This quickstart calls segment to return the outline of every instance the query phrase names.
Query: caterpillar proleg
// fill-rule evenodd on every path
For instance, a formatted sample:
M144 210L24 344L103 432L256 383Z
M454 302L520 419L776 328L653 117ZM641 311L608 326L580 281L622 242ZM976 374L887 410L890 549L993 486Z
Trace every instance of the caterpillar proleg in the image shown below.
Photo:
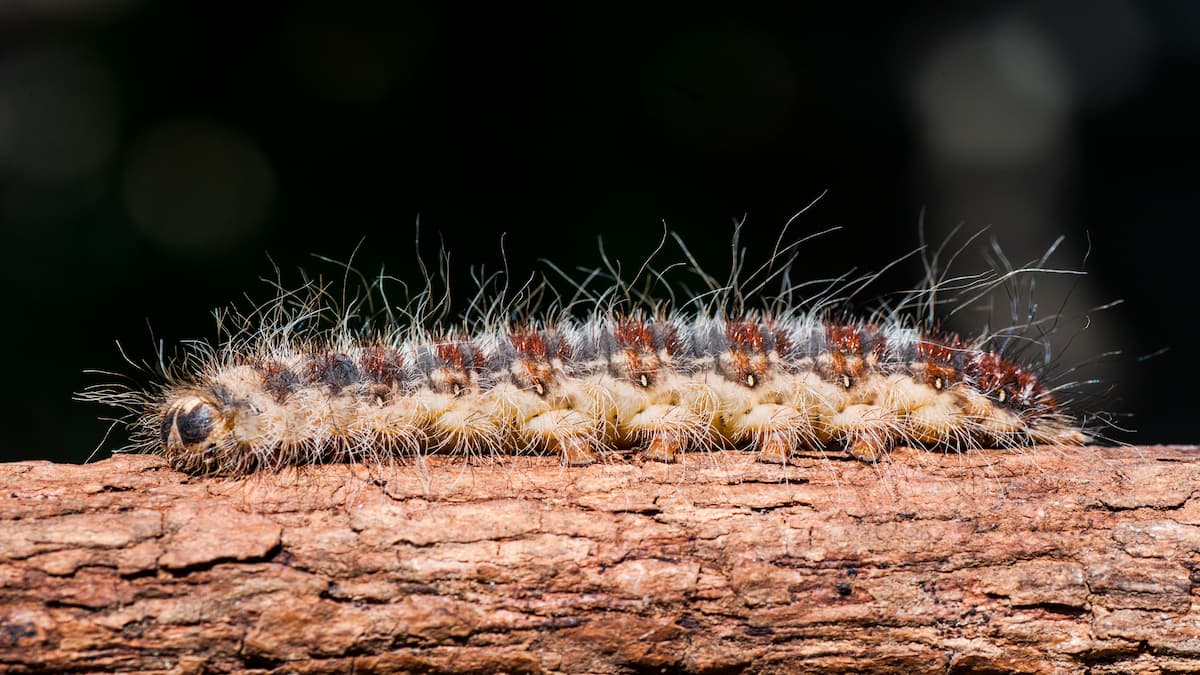
M403 307L375 313L367 301L387 279L364 285L363 293L348 301L318 281L290 291L278 283L275 299L246 313L221 313L223 336L215 343L188 343L181 358L146 367L156 381L149 386L104 383L88 389L79 397L118 408L131 439L127 449L160 453L178 470L205 475L241 475L260 470L330 462L397 463L431 453L555 453L568 466L588 465L619 448L635 448L645 459L675 463L684 453L716 448L742 448L764 462L786 463L797 450L841 452L873 462L898 445L966 451L976 448L1085 443L1089 435L1047 383L1043 360L1021 359L1017 335L1035 322L963 337L938 329L937 309L961 306L984 292L1048 270L1044 260L957 278L938 268L951 250L920 248L929 275L926 283L865 316L850 316L844 301L872 281L875 275L827 280L822 291L798 297L807 286L790 280L800 244L778 244L768 264L748 275L737 264L724 284L702 271L681 241L683 266L707 287L695 294L676 287L655 295L665 276L646 263L629 283L610 265L571 285L572 297L553 293L540 277L511 292L504 274L482 282L475 304L454 324L438 321L433 281ZM605 290L589 290L599 278Z

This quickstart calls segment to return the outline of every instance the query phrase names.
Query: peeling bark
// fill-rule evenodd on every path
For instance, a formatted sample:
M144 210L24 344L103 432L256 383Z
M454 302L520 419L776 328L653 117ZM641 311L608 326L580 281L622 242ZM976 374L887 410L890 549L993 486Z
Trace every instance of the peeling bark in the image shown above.
M1200 556L1200 452L1195 448L1040 448L1019 453L984 451L963 456L899 449L879 466L812 455L786 467L762 465L739 453L689 454L683 466L620 461L564 470L554 458L518 458L473 467L448 457L377 473L338 465L229 481L188 478L150 456L123 456L84 466L31 462L0 464L0 666L9 673L99 671L150 673L639 672L1106 672L1200 672L1200 614L1196 603Z

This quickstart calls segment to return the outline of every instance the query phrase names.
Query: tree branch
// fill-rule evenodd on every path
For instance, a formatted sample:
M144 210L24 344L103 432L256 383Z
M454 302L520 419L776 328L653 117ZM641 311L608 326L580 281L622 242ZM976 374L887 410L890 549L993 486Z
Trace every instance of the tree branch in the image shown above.
M664 669L706 673L851 670L921 672L1200 671L1200 617L1193 583L1200 579L1200 455L1194 447L989 450L962 455L899 449L878 466L814 454L785 467L756 464L747 453L690 454L682 466L619 460L588 468L563 468L551 457L508 458L471 465L445 456L381 472L337 465L231 480L189 479L150 456L122 456L85 466L29 462L0 465L0 669L15 673L80 671L167 672L638 672Z

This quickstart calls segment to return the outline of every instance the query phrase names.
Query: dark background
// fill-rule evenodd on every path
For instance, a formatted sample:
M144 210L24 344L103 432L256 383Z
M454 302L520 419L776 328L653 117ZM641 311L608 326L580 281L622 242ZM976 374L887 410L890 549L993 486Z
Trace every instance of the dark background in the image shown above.
M655 247L665 220L712 270L725 270L733 221L748 215L743 238L753 260L766 256L784 222L816 197L826 195L791 227L795 237L837 225L845 228L802 248L797 278L879 267L916 247L922 212L930 239L939 240L961 222L969 232L984 226L1018 262L1035 257L1059 235L1067 236L1054 262L1091 272L1078 286L1045 283L1043 313L1071 292L1061 331L1071 341L1064 363L1119 349L1099 374L1116 389L1092 405L1129 415L1122 441L1194 442L1200 360L1192 353L1197 326L1194 235L1200 203L1197 145L1200 5L1189 0L1008 3L925 3L920 11L851 3L802 3L783 11L597 5L543 11L455 4L176 2L141 0L6 0L0 7L0 215L6 291L2 459L83 460L103 436L102 410L70 400L73 392L96 380L84 368L123 369L114 341L138 359L154 356L153 342L214 336L211 310L249 294L264 299L272 259L294 280L296 268L327 269L312 253L345 260L365 236L355 264L418 282L414 262L417 218L427 259L444 239L464 294L470 265L498 266L501 233L514 272L542 269L541 256L565 268L598 265L598 236L611 257L635 266ZM915 284L921 269L910 260L879 293ZM1086 309L1122 297L1125 305L1092 315L1084 331ZM963 271L980 269L979 242L969 250Z

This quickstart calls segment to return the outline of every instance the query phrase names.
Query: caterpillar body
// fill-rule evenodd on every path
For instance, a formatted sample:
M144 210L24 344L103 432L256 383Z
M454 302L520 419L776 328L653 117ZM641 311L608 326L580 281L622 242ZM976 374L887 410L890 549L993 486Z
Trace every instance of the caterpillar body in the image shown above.
M671 463L689 451L734 447L753 452L762 462L783 463L800 450L843 452L873 462L896 445L951 449L1085 443L1088 438L1080 423L1064 409L1036 366L1005 352L993 333L970 340L932 329L906 314L910 301L855 321L829 308L807 311L776 302L767 309L734 311L728 292L693 310L593 300L580 319L563 310L515 323L478 316L448 330L425 329L419 322L351 328L359 309L339 308L332 323L316 320L331 310L324 288L304 294L284 293L266 307L241 317L241 327L215 347L196 342L182 361L160 367L160 382L150 389L100 384L80 396L124 409L132 448L161 453L178 469L196 474L235 475L288 466L348 461L384 465L439 451L472 455L529 451L556 453L567 466L588 465L618 449L636 448L647 459ZM967 289L1013 278L1012 271L990 278L970 277ZM928 288L912 297L931 298Z

